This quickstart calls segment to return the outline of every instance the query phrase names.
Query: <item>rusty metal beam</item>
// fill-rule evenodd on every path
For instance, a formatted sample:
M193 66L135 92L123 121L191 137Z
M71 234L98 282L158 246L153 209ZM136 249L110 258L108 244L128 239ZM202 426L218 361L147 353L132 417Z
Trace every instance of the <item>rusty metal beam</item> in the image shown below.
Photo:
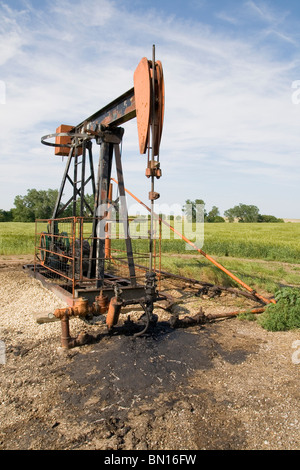
M136 117L136 109L134 92L134 88L132 88L116 99L95 113L73 128L70 132L79 133L84 133L85 129L88 129L92 131L100 130L100 126L102 125L106 127L117 127Z

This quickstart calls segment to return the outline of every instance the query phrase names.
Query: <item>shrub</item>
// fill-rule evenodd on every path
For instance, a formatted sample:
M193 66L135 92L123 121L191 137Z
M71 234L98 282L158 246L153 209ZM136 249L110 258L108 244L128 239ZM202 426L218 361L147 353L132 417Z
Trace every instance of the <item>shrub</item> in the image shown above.
M261 316L258 321L262 327L270 331L283 331L300 328L300 290L295 288L283 288L275 293L276 304L269 304L265 312Z
M240 320L251 321L256 321L256 315L250 311L247 311L240 314L239 314L237 318Z

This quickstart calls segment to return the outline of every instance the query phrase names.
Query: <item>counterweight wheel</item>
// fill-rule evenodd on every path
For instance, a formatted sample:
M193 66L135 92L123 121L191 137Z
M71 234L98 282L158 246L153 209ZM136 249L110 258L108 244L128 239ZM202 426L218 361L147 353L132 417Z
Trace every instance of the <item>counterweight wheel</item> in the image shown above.
M153 141L154 151L154 155L158 155L162 133L164 117L165 101L165 93L163 72L162 65L160 61L155 62L155 115L153 115L152 104L153 95L152 88L152 76L153 72L152 67L152 62L144 57L140 62L134 73L134 89L136 108L136 115L139 141L140 153L145 154L149 145L150 133L150 125L154 124L154 137Z
M40 260L42 265L47 264L49 257L50 242L51 238L47 232L42 232L40 236L40 240L39 244L40 250Z

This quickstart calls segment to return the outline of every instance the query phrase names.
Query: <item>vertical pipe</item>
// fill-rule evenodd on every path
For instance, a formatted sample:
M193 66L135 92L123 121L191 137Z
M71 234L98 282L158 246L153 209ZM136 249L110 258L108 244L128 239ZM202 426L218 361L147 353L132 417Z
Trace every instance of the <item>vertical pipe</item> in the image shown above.
M97 219L99 219L98 223L102 224L101 220L104 216L104 208L107 209L108 208L103 205L107 205L107 201L110 181L111 173L111 167L113 152L113 144L103 141L101 143L100 159L100 163L99 188L99 209L101 213L98 212ZM102 287L104 278L105 249L105 238L104 234L99 234L103 236L98 237L99 233L96 226L97 243L96 258L96 267L97 287ZM101 224L100 226L101 230L102 228Z
M92 186L93 194L93 195L95 199L96 189L95 178L93 161L92 148L92 142L90 141L88 141L88 145L87 145L89 156L90 170Z
M72 269L72 293L73 299L75 296L75 285L76 259L76 217L73 217L72 220L72 251L73 249L72 260L73 264Z
M39 247L37 245L37 220L35 220L35 247L34 264L34 274L36 271L37 256L39 249ZM39 239L40 241L41 239L41 237L39 237ZM39 245L40 244L42 243L39 241Z
M87 141L83 140L82 149L82 160L81 177L81 181L80 200L80 217L83 217L84 215L84 203L85 183L85 173L86 153L86 142Z
M83 261L83 226L84 206L85 184L85 176L86 154L86 140L83 140L82 146L81 177L80 201L80 219L77 219L79 227L78 233L79 235L79 277L81 281L83 277L83 265L82 267Z
M78 157L77 138L76 139L75 148L74 167L73 189L73 208L72 213L73 217L76 217L76 208L77 190L77 175Z
M111 260L111 224L107 223L105 229L105 259ZM112 183L110 183L109 190L108 198L110 202L112 199ZM111 204L108 201L108 211Z
M161 255L161 249L162 231L162 222L160 218L159 219L159 276L158 274L159 282L159 291L161 288Z
M153 245L153 269L155 272L156 268L156 258L157 254L156 249L157 248L156 243L156 238L157 224L155 219L154 224L154 228Z
M80 260L79 264L80 274L80 281L84 280L83 279L83 243L84 239L83 234L83 226L84 228L83 221L83 217L79 217L81 218L77 219L79 222L80 228L79 226L80 240Z
M121 215L123 220L123 224L125 235L125 240L127 255L129 272L131 285L134 286L136 285L136 279L134 261L133 256L133 252L129 229L128 212L127 208L125 191L123 175L122 165L119 144L114 144L115 152L115 158L117 174L118 182L117 180L120 197Z
M149 167L153 168L154 156L154 136L155 114L155 45L153 45L152 56L152 91L151 98L152 96L151 108L151 112L152 116L151 121L151 166ZM151 272L153 268L153 231L154 209L154 201L151 197L150 225L150 229L149 258L149 271ZM152 171L151 174L151 193L154 194L154 176Z
M68 315L66 313L61 319L61 344L62 348L67 349L69 349L69 342L71 338L70 336L69 321Z
M92 230L92 235L90 255L88 273L87 277L91 279L92 278L96 277L96 262L97 242L96 237L97 231L96 233L97 225L97 210L99 205L100 197L100 177L102 165L101 166L102 158L102 153L101 142L100 145L100 153L98 162L97 177L97 181L93 184L94 196L93 221ZM92 157L91 152L89 155L90 159L90 164L92 168Z

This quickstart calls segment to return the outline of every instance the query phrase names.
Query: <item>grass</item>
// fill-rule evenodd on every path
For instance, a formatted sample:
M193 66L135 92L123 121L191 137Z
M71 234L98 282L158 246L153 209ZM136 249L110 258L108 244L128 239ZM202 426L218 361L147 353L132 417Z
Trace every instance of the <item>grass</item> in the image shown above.
M238 223L230 224L226 223L220 224L205 224L204 233L204 244L202 248L205 252L211 255L240 258L257 259L286 262L291 263L300 263L300 224L295 223L273 224L264 223L250 224L244 224ZM4 222L0 224L0 255L13 254L30 254L34 252L34 237L35 223ZM176 253L195 254L194 250L187 250L187 244L180 239L175 234L171 233L170 239L162 239L162 253ZM139 249L146 251L148 250L148 240L132 241L135 246L139 245Z
M264 223L251 224L236 223L232 224L205 224L205 241L203 249L212 254L223 256L279 261L295 263L300 263L300 224L294 223L272 224Z
M201 249L208 254L213 255L239 258L258 259L274 261L279 261L291 263L300 263L300 224L294 223L271 224L267 223L251 223L247 224L239 223L219 223L215 224L211 223L204 224L204 243ZM168 239L162 238L162 253L180 253L193 254L195 250L189 250L189 245L184 242L175 234L172 231ZM139 241L139 245L147 249L149 243L145 240ZM184 234L184 227L178 227L179 232Z
M258 291L264 291L272 293L281 286L300 286L300 264L292 264L275 261L252 260L229 257L220 257L214 256L213 258L252 288ZM172 256L162 255L162 270L167 271L187 277L193 278L219 285L236 287L237 285L231 278L200 255L193 254L195 256Z
M0 255L21 255L34 254L35 232L35 223L9 222L2 222L0 225Z
M282 288L296 287L298 293L300 286L300 224L293 223L277 224L204 224L204 243L202 250L211 256L222 265L251 287L259 292L275 293L279 288L282 293ZM177 237L172 232L170 238L161 240L162 258L162 270L223 286L237 286L234 281L195 250L187 250L187 244ZM0 256L34 254L35 236L35 223L0 223ZM261 315L261 325L265 328L273 331L300 327L300 310L299 298L296 306L291 309L289 303L286 307L287 298L279 300L277 306L270 306L265 314ZM149 248L149 240L132 240L134 252L147 253ZM124 240L114 240L112 243L115 248L124 249ZM38 227L38 231L46 231L45 224ZM287 316L292 311L292 317ZM179 232L183 233L180 227Z
M293 223L275 224L244 224L238 223L226 224L205 224L203 250L253 288L262 289L268 292L273 292L280 284L296 286L300 286L300 224ZM230 278L194 250L187 250L187 244L171 233L170 239L162 239L162 269L168 271L188 277L192 277L217 284L228 285L234 285ZM20 255L34 254L34 239L35 223L0 223L0 255ZM149 241L143 240L133 240L133 250L146 253L149 247ZM113 240L113 246L123 248L124 240ZM45 224L39 228L45 230ZM183 255L178 257L177 253Z

